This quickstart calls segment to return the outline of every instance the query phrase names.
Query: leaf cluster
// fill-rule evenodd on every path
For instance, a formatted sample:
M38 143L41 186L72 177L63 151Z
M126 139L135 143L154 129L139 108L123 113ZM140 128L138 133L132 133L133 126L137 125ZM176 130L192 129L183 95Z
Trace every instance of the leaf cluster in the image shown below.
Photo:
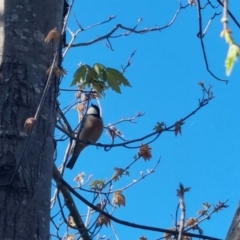
M81 89L85 89L87 87L92 87L98 94L100 96L104 95L104 90L110 88L114 91L118 93L121 93L121 88L120 90L121 85L130 87L131 86L128 80L124 77L122 73L117 70L113 68L108 68L98 62L91 67L90 66L85 64L80 66L75 72L71 86L75 85L79 85Z

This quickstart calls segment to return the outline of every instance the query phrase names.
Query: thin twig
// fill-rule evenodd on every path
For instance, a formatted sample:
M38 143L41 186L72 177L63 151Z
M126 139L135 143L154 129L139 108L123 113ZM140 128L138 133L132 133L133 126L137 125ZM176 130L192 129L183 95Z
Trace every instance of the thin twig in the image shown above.
M144 34L150 32L156 31L160 31L171 26L175 21L181 10L189 6L189 4L182 6L180 2L180 6L179 8L169 23L168 22L165 26L159 27L154 26L154 27L144 29L140 30L136 30L136 28L141 21L137 21L139 22L133 27L132 28L121 25L123 24L118 24L111 30L106 34L96 38L90 41L82 43L73 44L73 41L72 41L68 44L72 46L69 47L74 47L87 46L103 40L105 39L122 37L123 36L128 36L133 33L138 34ZM121 34L113 36L113 32L114 34L118 29L122 29L128 31ZM76 37L75 35L79 34L82 30L80 29L74 34L74 40Z
M70 33L70 34L72 37L72 39L71 39L69 44L67 44L67 48L65 50L62 55L63 60L69 50L73 45L73 43L80 32L82 32L94 27L107 23L116 18L116 16L110 16L107 20L97 23L85 28L81 27L80 23L79 23L76 18L76 20L79 27L79 28L75 33L71 32L69 28L67 28Z
M201 9L200 0L197 0L198 17L199 19L199 31L197 35L199 37L200 41L203 54L206 67L207 71L209 72L211 76L215 78L216 80L221 81L227 83L228 83L228 80L226 80L219 78L215 75L213 73L210 69L209 67L206 53L203 39L202 20Z
M236 25L237 25L238 28L240 28L240 23L239 23L229 9L228 11L227 9L228 13L228 14ZM223 4L221 0L217 0L218 3L222 6L223 6Z
M122 66L122 72L120 73L124 74L127 68L132 64L133 60L132 59L137 50L138 49L135 49L132 54L131 54L125 67Z
M132 117L127 118L123 118L116 122L111 124L108 124L107 128L113 126L114 126L118 124L124 122L128 122L135 123L137 122L133 122L136 118L141 117L146 113L144 113L138 112L137 115L136 115Z
M67 23L72 9L74 2L74 0L71 1L73 2L69 5L67 14L66 14L63 24L61 35L63 36L66 29Z
M221 14L222 13L214 13L213 17L209 18L211 19L209 20L207 25L204 30L202 34L202 38L203 37L205 36L210 25L213 19L217 16Z

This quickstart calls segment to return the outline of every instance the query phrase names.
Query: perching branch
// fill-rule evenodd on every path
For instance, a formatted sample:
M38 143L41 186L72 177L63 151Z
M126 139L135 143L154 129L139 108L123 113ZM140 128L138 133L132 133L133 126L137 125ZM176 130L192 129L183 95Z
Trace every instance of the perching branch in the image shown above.
M93 143L87 143L87 144L96 146L101 147L103 147L107 152L108 150L108 148L116 147L135 148L139 148L139 144L138 146L128 146L130 145L137 142L141 142L144 140L154 137L153 139L146 143L144 144L148 144L154 141L164 132L174 132L175 130L176 123L162 129L161 131L155 131L142 137L132 140L122 142L122 143L109 144ZM199 100L199 106L194 110L186 116L180 119L182 120L179 121L183 122L192 116L205 106L214 98L212 94L214 94L209 90L213 87L211 85L209 89L206 89L207 93L207 97L203 96L202 100ZM69 133L64 129L63 129L58 126L56 126L57 128L73 140L74 140L86 143L86 142L83 141L78 139L79 138L72 136L74 135ZM203 93L205 92L204 90Z

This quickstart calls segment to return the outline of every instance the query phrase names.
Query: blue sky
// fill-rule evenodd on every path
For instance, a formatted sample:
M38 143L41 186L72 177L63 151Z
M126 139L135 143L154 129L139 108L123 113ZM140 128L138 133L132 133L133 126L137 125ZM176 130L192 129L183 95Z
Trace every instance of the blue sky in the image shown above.
M237 62L230 77L225 76L224 62L227 52L227 45L220 35L222 28L221 15L213 20L204 39L209 65L212 72L220 78L230 80L227 85L214 79L206 70L199 38L197 37L198 29L198 16L196 7L189 7L182 10L172 26L159 32L153 32L142 35L132 35L111 40L114 52L105 46L106 40L87 47L74 48L69 51L63 65L68 73L62 83L61 88L70 88L72 77L77 67L80 62L91 65L98 63L121 70L121 65L125 65L131 53L137 48L132 65L126 70L125 77L130 81L132 88L122 88L122 94L118 94L109 90L101 101L105 126L118 121L123 117L132 117L139 111L146 113L143 117L137 119L137 124L123 123L117 126L123 133L125 138L130 140L144 136L152 131L157 122L165 122L167 126L171 125L187 115L198 106L198 100L203 95L198 82L203 80L206 85L213 84L214 99L205 107L186 121L183 127L181 136L175 137L172 132L165 132L158 140L151 144L153 158L148 162L144 162L141 158L130 170L130 176L123 178L114 188L122 187L140 177L140 172L154 167L157 161L161 156L161 161L155 173L123 192L126 198L126 206L116 210L114 216L130 222L164 228L169 228L173 226L173 220L178 202L176 191L180 182L192 190L185 195L187 211L187 217L194 217L204 201L214 205L219 201L228 201L230 207L212 216L210 220L200 225L206 235L224 239L227 233L239 200L240 177L239 173L240 161L240 135L239 120L240 98L240 66ZM84 27L106 20L111 15L117 15L116 19L107 24L96 27L80 34L74 43L86 42L107 33L118 23L130 27L134 27L139 18L144 18L137 29L149 28L155 25L161 27L171 21L179 6L178 1L145 1L137 2L132 0L126 1L96 1L76 1L73 12ZM92 173L95 179L110 179L113 173L113 167L126 167L137 153L137 149L130 150L121 147L115 148L108 152L91 146L84 150L73 171L67 170L65 177L70 183L74 185L73 179L76 174L84 171L88 177ZM150 239L160 238L162 234L137 229L133 229L113 223L119 239L137 239L143 235ZM213 10L208 6L203 13L203 28L215 12L221 12L221 8ZM61 105L64 106L74 99L74 92L62 92L60 97ZM240 31L230 18L229 26L233 31L233 38L239 43ZM230 8L236 19L240 21L238 13L240 8L240 3L230 2ZM58 148L58 161L60 165L66 144L64 143ZM68 25L73 32L79 29L72 15ZM73 127L77 124L77 114L73 111L69 116ZM111 140L104 131L99 142L109 144ZM101 233L109 236L114 235L105 226ZM83 214L87 210L80 201L78 205ZM92 197L88 194L90 202ZM118 34L124 32L120 30Z

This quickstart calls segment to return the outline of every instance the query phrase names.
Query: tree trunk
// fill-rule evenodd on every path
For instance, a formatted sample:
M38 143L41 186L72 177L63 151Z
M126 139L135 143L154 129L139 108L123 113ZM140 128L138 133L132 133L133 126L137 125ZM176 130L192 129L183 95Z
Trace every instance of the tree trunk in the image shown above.
M226 240L239 240L240 238L240 202L239 204L236 211L233 219L229 230L227 235Z
M63 17L63 0L0 0L0 239L7 240L37 239L42 240L49 239L50 205L50 196L53 155L55 147L54 136L54 130L56 115L56 100L58 93L58 80L53 77L38 119L31 134L24 129L24 124L27 118L34 116L41 98L47 79L46 71L51 65L53 58L53 44L46 44L44 40L49 31L56 27L61 32ZM8 185L20 160L20 165L12 183ZM27 143L28 137L30 137L28 147Z

